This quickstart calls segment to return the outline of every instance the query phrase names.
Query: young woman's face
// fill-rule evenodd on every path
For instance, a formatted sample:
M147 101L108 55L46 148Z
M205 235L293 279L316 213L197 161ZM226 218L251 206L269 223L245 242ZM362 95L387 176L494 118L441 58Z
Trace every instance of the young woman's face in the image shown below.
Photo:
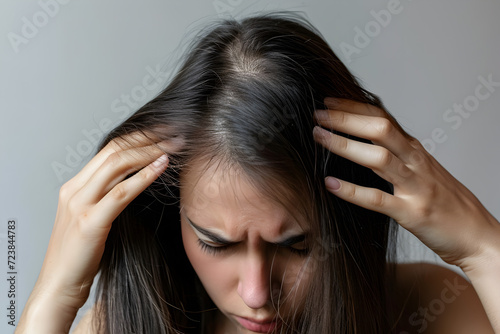
M302 228L294 218L290 216L284 208L271 201L253 187L240 172L213 165L209 169L196 168L181 176L181 221L183 242L188 257L206 290L223 315L225 326L232 333L264 333L271 332L301 313L310 275L307 244L307 229ZM270 322L274 317L284 320ZM279 312L275 311L279 304Z

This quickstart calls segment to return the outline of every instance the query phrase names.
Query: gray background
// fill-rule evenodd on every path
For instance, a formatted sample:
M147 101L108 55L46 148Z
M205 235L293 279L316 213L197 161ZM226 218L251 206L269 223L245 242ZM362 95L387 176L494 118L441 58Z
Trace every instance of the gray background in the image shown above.
M96 138L101 132L130 114L164 87L186 44L198 29L222 17L239 17L251 13L280 9L304 12L310 20L323 34L338 55L369 90L379 95L408 132L427 144L428 149L450 172L470 189L496 217L500 217L500 179L497 172L500 162L498 146L500 139L499 125L500 87L493 87L489 97L474 100L475 88L481 84L480 76L500 83L499 1L489 0L466 1L462 0L421 1L401 0L399 6L392 7L398 1L349 1L343 0L289 1L228 0L214 1L135 1L57 0L28 1L2 0L0 7L0 160L0 277L6 277L7 246L6 229L8 218L17 219L17 321L41 268L56 212L59 187L79 171L94 151ZM408 233L401 233L400 261L442 261ZM6 279L0 279L0 310L8 307ZM394 8L390 22L377 23L376 12ZM466 102L472 110L466 117L448 109ZM6 311L1 311L0 333L11 333L13 328L7 325ZM347 45L358 48L351 56L344 51ZM153 77L151 73L161 68L166 74ZM360 29L371 35L363 40L359 37ZM54 167L64 165L66 169L56 172ZM442 133L433 139L433 133Z

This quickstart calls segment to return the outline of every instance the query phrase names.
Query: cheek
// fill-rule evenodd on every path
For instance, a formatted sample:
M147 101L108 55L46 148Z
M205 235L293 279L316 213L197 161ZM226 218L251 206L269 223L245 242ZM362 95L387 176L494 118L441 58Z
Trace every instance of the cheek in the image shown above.
M303 304L309 291L313 273L312 268L306 260L301 260L295 259L295 261L288 261L282 270L287 274L281 276L280 282L283 294L288 297L286 300L286 308L292 308L300 313L303 308Z

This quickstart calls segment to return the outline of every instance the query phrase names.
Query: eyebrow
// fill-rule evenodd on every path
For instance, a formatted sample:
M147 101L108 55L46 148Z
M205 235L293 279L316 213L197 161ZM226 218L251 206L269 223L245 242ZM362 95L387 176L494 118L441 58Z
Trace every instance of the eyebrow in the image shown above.
M222 237L221 237L214 233L197 225L193 222L186 216L185 216L191 226L197 230L199 232L209 238L213 241L217 243L224 244L234 244L234 242L232 242Z
M185 216L191 226L196 229L196 230L216 243L228 245L235 244L236 242L231 241L224 238L206 229L201 227L196 224L186 216ZM302 234L291 236L284 240L275 244L287 247L303 241L306 239L307 233Z

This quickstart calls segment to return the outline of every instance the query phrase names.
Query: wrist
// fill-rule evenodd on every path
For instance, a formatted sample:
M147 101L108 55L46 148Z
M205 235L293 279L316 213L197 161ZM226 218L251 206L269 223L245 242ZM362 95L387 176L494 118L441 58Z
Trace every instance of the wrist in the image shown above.
M60 295L51 293L47 290L40 290L35 288L29 298L24 308L16 330L16 334L33 333L68 333L75 318L79 308L67 303Z
M485 229L480 239L471 241L478 244L477 251L467 258L463 260L459 266L470 279L483 277L484 275L500 274L500 223L491 215L488 220L489 222L489 228Z
M460 266L469 279L481 302L495 333L500 333L500 291L498 288L498 279L500 275L500 224L492 216L490 221L492 229L485 229L484 237L479 238L473 241L480 244L479 251L462 262L464 264Z

